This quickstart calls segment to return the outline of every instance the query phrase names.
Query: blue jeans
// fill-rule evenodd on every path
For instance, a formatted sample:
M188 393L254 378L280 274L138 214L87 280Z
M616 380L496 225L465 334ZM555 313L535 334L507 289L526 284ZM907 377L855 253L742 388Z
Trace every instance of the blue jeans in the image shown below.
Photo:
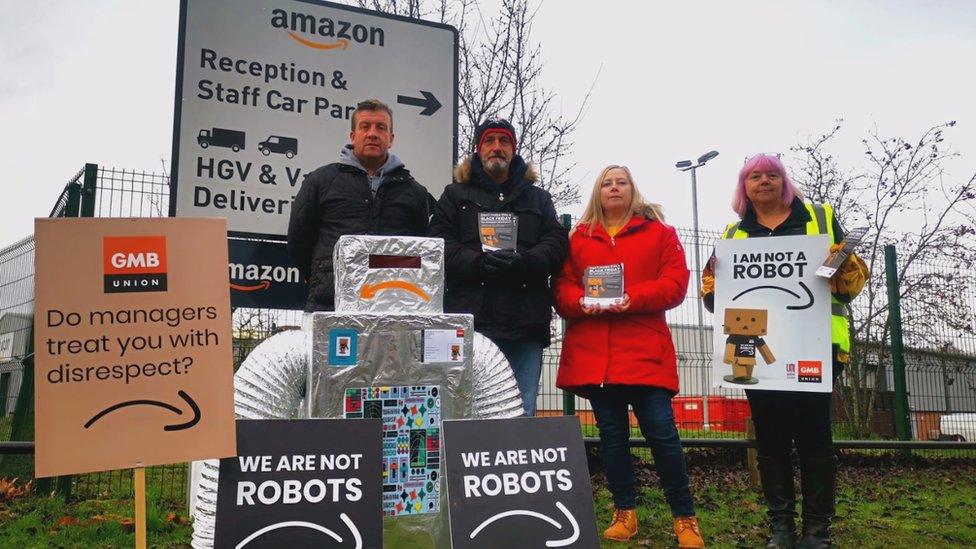
M628 406L632 406L642 434L649 443L665 497L675 517L691 516L695 515L682 447L675 424L671 404L672 394L663 388L636 386L606 386L593 389L589 397L599 430L602 456L609 486L616 509L634 509L636 505L636 485L629 442L630 432Z
M539 388L542 363L543 345L541 341L530 339L492 339L502 352L509 362L512 369L522 398L524 411L526 416L534 416L536 411L536 404Z

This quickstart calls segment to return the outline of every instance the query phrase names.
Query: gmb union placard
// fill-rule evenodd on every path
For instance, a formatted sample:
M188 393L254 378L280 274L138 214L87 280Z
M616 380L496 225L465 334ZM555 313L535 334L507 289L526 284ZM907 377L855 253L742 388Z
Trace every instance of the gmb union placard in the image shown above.
M341 147L349 142L352 112L359 101L376 97L393 109L393 151L436 198L450 181L456 148L457 106L457 30L447 25L398 17L325 2L290 0L182 0L181 7L174 120L171 216L226 216L231 234L282 239L286 233L291 205L305 175L323 165L337 161Z
M830 392L832 388L831 340L831 298L827 279L814 274L827 256L830 243L826 235L720 240L716 245L713 381L719 386L729 388L821 392Z
M35 378L36 476L41 477L234 456L236 449L225 219L160 219L39 219L35 221Z

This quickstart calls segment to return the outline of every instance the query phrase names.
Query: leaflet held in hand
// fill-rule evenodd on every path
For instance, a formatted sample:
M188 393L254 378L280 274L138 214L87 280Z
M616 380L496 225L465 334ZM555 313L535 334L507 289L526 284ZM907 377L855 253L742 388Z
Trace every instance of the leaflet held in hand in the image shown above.
M816 275L826 278L831 278L848 256L849 256L864 237L868 229L867 227L862 227L853 230L845 236L844 240L841 242L842 248L830 254L821 266L816 270Z
M518 218L511 212L480 212L479 217L479 232L483 251L516 250L518 226Z
M587 267L584 272L583 283L584 291L583 304L589 306L597 305L601 307L608 307L622 302L624 292L623 263Z

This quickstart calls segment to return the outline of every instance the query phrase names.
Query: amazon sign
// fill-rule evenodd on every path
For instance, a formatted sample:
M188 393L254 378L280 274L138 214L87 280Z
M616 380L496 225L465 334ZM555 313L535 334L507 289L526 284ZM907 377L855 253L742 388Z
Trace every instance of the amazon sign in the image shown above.
M35 378L36 476L41 477L147 466L229 456L235 453L235 432L229 296L226 287L226 221L222 219L159 219L37 219L35 226Z
M231 307L264 308L298 310L303 309L307 298L308 287L302 279L298 268L290 261L285 244L263 241L228 239L229 253L228 269L230 281Z
M405 18L321 0L181 0L176 75L170 217L225 217L232 237L285 241L290 211L305 176L326 163L348 142L351 118L359 101L374 97L393 107L397 136L395 152L436 197L447 183L443 175L450 173L457 151L458 30L445 24ZM268 292L277 293L273 272L256 275L273 283Z

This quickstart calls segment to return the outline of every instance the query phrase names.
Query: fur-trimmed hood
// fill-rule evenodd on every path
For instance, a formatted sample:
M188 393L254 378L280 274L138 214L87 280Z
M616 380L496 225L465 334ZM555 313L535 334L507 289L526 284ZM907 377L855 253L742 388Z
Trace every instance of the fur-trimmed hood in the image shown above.
M453 173L454 181L458 183L467 183L471 180L472 166L474 155L468 155L459 162L454 168ZM524 179L527 183L532 184L536 183L539 179L539 174L533 163L526 163L526 169ZM518 158L517 156L512 159L514 164L514 158Z

